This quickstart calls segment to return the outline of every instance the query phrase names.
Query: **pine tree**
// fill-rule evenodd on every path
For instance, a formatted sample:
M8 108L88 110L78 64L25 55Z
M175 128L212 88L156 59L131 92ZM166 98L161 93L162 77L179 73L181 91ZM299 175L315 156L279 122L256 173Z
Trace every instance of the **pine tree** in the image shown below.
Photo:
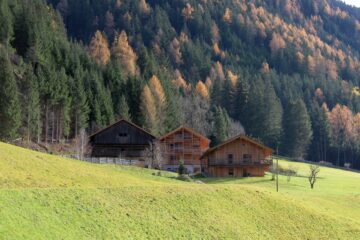
M5 140L10 140L14 138L18 135L18 131L21 124L21 111L19 101L17 84L14 76L12 67L8 57L8 54L4 48L0 46L0 95L0 139Z
M230 126L229 124L230 122L229 117L225 109L220 107L215 107L214 112L214 133L215 141L214 145L220 144L221 143L228 139L229 134L229 130Z
M40 103L40 99L37 80L31 71L29 69L26 77L25 92L23 95L23 100L25 104L23 110L24 117L24 121L26 125L26 133L28 142L35 139L39 142L41 133L41 124Z
M235 117L235 119L239 120L242 123L244 123L246 118L246 107L248 103L249 98L249 94L250 88L246 78L240 78L238 82L237 81L236 92L234 99L233 106Z
M264 102L264 113L262 114L263 118L261 123L263 123L258 126L266 130L261 132L259 136L264 143L271 147L276 148L279 144L281 140L282 129L282 125L283 109L280 100L277 96L273 87L268 80L265 84L265 90L263 102Z
M123 94L120 99L120 101L118 107L118 111L117 111L120 118L130 121L132 121L131 118L130 110L125 97Z
M85 91L83 83L83 73L78 70L75 75L75 77L73 80L73 85L71 90L73 99L72 110L73 119L74 123L74 136L78 136L79 132L79 130L84 129L88 126L89 114L90 110Z
M13 18L10 12L10 10L8 4L8 0L2 0L0 3L0 24L1 22L0 31L0 43L3 43L8 44L13 34L13 30L12 21Z
M310 143L312 138L312 134L310 118L307 111L306 107L303 101L300 99L294 102L291 102L286 106L284 114L284 137L282 143L282 151L286 154L291 157L301 158L305 158L307 153L307 149Z

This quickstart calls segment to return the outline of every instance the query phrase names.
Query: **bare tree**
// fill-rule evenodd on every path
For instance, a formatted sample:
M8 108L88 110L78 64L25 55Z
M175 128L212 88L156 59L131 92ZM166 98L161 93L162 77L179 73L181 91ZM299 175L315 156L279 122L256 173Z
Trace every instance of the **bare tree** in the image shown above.
M87 147L88 139L87 133L86 133L85 129L81 129L79 134L76 138L76 149L77 155L80 160L82 160L84 159L84 155L86 151Z
M318 175L320 171L320 167L316 165L310 165L310 173L309 177L308 177L311 188L312 190L314 187L314 185L318 177Z
M287 182L290 182L292 176L296 176L297 174L297 169L294 167L293 166L289 166L288 169L286 169L285 173L287 177Z
M161 143L157 141L153 141L155 142L150 142L149 146L145 151L145 155L146 161L148 168L152 168L161 170L162 169L163 159L163 154L162 150Z

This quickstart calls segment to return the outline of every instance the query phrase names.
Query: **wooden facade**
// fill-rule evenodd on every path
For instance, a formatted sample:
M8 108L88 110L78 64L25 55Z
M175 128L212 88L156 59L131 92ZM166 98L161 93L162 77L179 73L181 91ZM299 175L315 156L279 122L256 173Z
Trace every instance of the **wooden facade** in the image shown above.
M164 159L163 169L176 172L180 163L180 161L184 161L184 164L188 172L191 173L201 172L201 156L209 147L210 140L207 138L196 132L191 129L184 127L180 127L175 130L161 137L159 140L162 146L162 148Z
M144 151L155 138L154 136L143 129L128 121L122 119L114 124L107 127L90 136L90 143L92 147L91 157L100 158L116 158L128 160L136 160L142 162L144 165Z
M240 135L206 151L202 157L202 164L204 172L213 177L227 177L231 176L236 177L259 176L264 176L266 170L267 172L272 162L269 158L272 154L273 150L259 143L258 142L243 135Z

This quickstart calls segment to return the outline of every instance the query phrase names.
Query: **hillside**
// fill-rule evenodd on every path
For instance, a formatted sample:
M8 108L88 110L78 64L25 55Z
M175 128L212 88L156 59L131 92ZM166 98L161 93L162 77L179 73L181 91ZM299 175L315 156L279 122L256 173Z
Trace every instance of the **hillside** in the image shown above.
M360 59L360 10L336 0L272 0L258 1L236 0L188 0L137 0L38 0L29 6L26 0L1 0L0 5L0 54L0 122L0 140L11 141L19 138L45 143L59 143L78 138L83 130L89 135L121 118L128 119L157 136L161 136L181 125L186 125L210 138L213 145L233 136L244 132L278 151L283 155L315 161L326 161L339 166L349 165L360 170Z
M360 232L360 190L358 184L360 175L351 172L322 168L319 181L313 191L308 188L306 179L302 177L293 177L290 183L285 183L285 178L281 178L280 193L274 192L274 182L270 181L270 177L245 179L208 179L206 184L185 183L172 179L171 175L162 177L153 176L151 170L127 167L94 165L31 151L0 143L0 237L6 239L92 239L127 238L146 239L150 238L165 239L223 239L227 238L250 239L356 239ZM306 173L306 164L282 162L282 165L295 164L301 175Z

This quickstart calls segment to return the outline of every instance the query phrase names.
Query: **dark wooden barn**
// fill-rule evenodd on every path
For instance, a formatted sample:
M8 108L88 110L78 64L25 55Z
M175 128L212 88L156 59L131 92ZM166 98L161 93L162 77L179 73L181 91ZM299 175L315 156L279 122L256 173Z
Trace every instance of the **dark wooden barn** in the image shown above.
M90 136L90 143L92 147L91 157L96 158L116 158L128 160L144 160L144 151L155 138L153 135L136 125L123 119L101 130Z

